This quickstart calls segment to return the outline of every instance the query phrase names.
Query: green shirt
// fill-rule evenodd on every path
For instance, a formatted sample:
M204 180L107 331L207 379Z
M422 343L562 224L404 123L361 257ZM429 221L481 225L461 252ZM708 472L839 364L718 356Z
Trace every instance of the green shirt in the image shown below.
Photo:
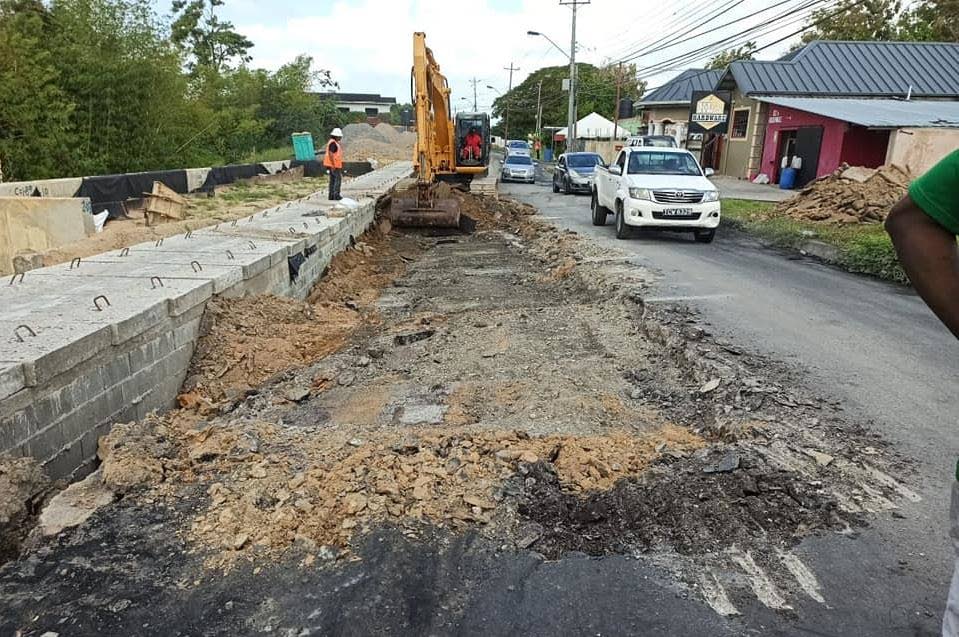
M912 183L909 189L909 196L924 212L953 234L959 235L959 149L949 154L927 172Z

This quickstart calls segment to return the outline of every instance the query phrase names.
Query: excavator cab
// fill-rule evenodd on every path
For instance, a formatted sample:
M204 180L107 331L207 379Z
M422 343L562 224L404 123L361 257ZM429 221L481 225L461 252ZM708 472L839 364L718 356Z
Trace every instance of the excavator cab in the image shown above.
M490 147L490 119L487 113L458 113L455 117L455 130L457 166L472 167L483 167L488 168ZM479 144L475 144L477 134L479 138Z

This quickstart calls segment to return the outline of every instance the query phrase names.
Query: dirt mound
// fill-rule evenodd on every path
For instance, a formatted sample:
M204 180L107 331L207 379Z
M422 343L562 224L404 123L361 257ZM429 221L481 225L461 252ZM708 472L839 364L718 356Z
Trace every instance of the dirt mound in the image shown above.
M652 470L643 476L620 481L610 490L579 495L564 491L560 479L550 467L538 466L533 484L525 492L525 502L520 508L521 515L543 528L545 532L535 547L549 557L557 558L572 550L594 555L625 553L653 548L668 548L686 556L720 552L735 547L746 549L758 542L792 545L810 532L826 529L842 529L862 523L856 516L842 511L830 493L797 475L768 465L759 457L736 457L739 466L729 472L711 472L722 459L685 458L673 463L669 471Z
M380 290L405 271L406 263L419 249L414 239L398 238L394 245L380 227L367 232L353 246L334 257L325 276L318 282L305 302L269 295L236 299L216 297L207 305L201 325L201 333L180 400L180 406L192 408L238 396L264 382L277 373L311 363L341 348L348 338L365 320L365 313L374 302Z
M814 181L801 190L798 197L779 204L775 210L775 214L788 216L800 220L847 224L854 223L877 223L883 221L891 208L906 192L911 176L898 166L884 166L878 169L851 167L844 164L838 170Z
M0 563L15 556L20 543L26 536L32 527L32 523L51 485L37 462L30 458L12 458L0 455Z
M503 485L519 471L527 473L531 464L548 464L557 477L557 488L576 493L608 488L624 477L638 474L666 451L684 454L701 446L703 441L683 429L669 426L645 437L619 431L603 436L551 436L536 438L519 431L469 431L453 429L379 430L370 439L336 430L317 436L263 423L228 426L217 424L196 428L202 421L181 413L136 424L119 426L100 442L106 486L124 492L139 487L160 485L159 492L174 496L178 485L200 481L210 497L209 507L196 517L189 534L201 544L219 551L212 562L223 565L245 550L284 551L296 542L312 550L321 545L347 548L354 533L385 521L407 526L422 521L455 528L487 523L507 496Z
M400 160L409 161L412 157L412 153L416 138L414 133L397 131L394 127L386 123L380 123L375 128L365 123L348 124L343 128L344 136L344 148L345 158L349 161L362 161L373 160L381 164L385 164Z
M282 297L260 296L237 299L215 297L208 303L201 325L201 332L180 401L182 406L190 406L200 397L215 401L221 400L235 393L240 394L262 383L275 374L292 366L305 365L339 349L349 335L360 323L360 317L355 311L340 304L326 303L316 306Z

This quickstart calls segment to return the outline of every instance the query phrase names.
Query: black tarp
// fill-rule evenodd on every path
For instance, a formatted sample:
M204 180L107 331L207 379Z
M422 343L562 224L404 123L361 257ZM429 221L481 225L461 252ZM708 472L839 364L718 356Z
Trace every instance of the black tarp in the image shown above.
M170 170L128 174L84 177L76 197L89 197L95 213L105 209L109 211L111 220L125 214L123 203L130 199L141 199L144 193L152 192L153 181L159 181L168 187L179 193L187 193L187 179L185 170Z
M313 160L309 161L294 160L291 164L291 168L295 168L301 166L304 168L304 177L317 177L325 175L327 171L320 161Z
M209 192L217 186L230 184L242 179L249 179L261 174L270 174L266 167L260 164L237 164L211 168L206 180L199 190Z

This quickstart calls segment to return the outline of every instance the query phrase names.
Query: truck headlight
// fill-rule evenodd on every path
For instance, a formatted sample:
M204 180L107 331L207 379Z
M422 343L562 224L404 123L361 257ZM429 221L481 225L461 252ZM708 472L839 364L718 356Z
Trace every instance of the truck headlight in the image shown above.
M712 190L704 192L703 202L714 202L719 200L719 194L718 190Z
M629 193L630 197L634 199L645 200L652 200L652 194L650 190L646 188L634 188L629 188Z

